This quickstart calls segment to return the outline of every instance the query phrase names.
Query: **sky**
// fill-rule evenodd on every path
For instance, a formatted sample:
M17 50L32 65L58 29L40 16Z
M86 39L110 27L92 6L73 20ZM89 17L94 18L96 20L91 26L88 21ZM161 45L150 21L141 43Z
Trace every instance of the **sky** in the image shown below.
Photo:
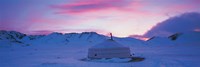
M107 34L111 32L115 36L121 37L125 37L131 35L142 35L144 34L153 27L160 22L161 22L173 16L179 15L186 12L200 12L200 0L0 0L0 30L12 30L17 31L28 34L48 34L52 32L70 33L71 32L92 32L90 31L96 32L102 34Z

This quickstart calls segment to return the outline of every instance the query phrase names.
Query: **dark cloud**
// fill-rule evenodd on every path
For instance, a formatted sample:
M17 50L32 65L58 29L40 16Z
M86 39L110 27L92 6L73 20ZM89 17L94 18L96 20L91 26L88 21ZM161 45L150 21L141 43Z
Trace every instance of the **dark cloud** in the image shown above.
M173 17L170 18L160 23L159 23L146 33L144 36L152 37L153 36L168 36L175 33L180 32L186 32L195 31L200 29L200 13L192 12L188 13L185 13L179 16Z

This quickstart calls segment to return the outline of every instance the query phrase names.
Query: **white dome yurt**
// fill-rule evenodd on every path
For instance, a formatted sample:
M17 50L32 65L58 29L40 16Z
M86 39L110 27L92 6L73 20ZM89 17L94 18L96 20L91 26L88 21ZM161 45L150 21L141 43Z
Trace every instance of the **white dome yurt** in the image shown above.
M90 48L89 47L88 54L88 58L130 58L131 57L130 48L128 47L126 47L118 43L112 39L112 33L111 35L111 39L109 39L105 41Z

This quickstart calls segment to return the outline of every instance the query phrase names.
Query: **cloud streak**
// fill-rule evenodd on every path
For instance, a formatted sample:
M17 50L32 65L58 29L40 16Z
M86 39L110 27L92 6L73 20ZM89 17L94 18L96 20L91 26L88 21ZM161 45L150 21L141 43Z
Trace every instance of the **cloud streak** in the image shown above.
M83 0L85 1L80 1L73 3L66 4L56 5L52 5L49 7L60 10L56 13L62 14L63 13L81 13L95 11L101 10L114 9L119 9L129 5L131 5L129 4L133 2L129 0Z

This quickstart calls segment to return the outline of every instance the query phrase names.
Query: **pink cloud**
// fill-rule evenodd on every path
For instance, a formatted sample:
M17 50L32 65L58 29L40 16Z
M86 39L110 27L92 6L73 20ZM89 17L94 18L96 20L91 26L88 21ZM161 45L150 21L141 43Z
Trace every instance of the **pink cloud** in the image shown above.
M128 36L131 37L142 40L146 41L150 38L140 35L132 35Z
M200 28L196 28L198 29L194 29L195 32L200 32Z
M100 10L115 9L119 9L124 7L130 5L131 2L132 4L132 1L126 0L83 0L85 1L81 1L73 3L66 4L56 5L52 5L51 8L57 9L60 11L56 12L59 14L71 13L70 14L78 13L91 12Z
M52 16L48 16L46 12L45 14L46 11L42 11L38 12L39 11L34 11L34 13L29 13L28 18L27 16L26 23L27 21L29 25L30 23L33 24L44 24L56 26L61 25L74 25L79 24L79 22L72 20L67 20L67 18L58 18L56 17L60 17L53 14L50 15Z

